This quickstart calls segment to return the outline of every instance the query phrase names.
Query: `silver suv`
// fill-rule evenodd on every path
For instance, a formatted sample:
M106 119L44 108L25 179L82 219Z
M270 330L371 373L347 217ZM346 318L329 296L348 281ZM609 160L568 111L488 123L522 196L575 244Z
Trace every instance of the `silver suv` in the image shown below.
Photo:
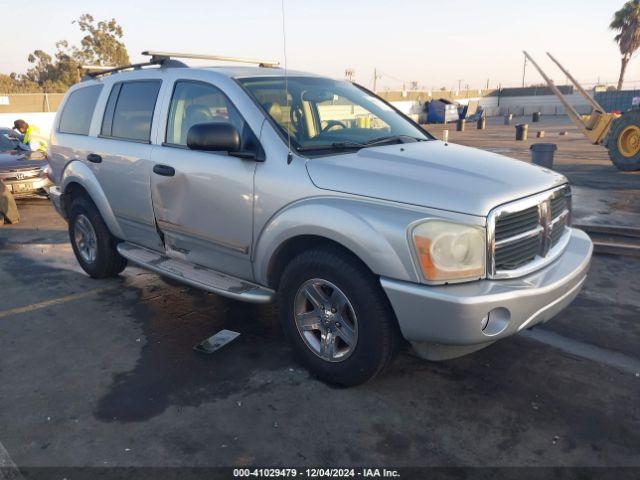
M207 291L249 302L278 302L282 325L297 355L310 370L326 381L352 386L372 378L388 365L405 338L427 359L441 360L466 354L553 317L574 299L586 278L593 246L586 234L570 227L571 197L566 178L557 173L485 151L440 142L381 98L355 84L297 72L285 72L276 66L189 68L169 54L153 52L150 63L99 73L71 87L59 109L51 138L52 202L68 221L71 244L81 267L94 279L117 275L130 262Z

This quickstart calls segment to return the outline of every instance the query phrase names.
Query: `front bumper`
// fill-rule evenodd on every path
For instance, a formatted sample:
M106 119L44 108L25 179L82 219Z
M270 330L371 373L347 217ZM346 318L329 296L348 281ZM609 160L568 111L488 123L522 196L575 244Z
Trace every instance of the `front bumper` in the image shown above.
M13 181L3 180L5 185L14 196L27 195L33 194L43 190L47 192L52 183L48 177L33 177L31 178L27 178L23 180L11 180Z
M66 219L66 214L62 198L62 192L59 186L52 186L49 190L49 198L51 202L56 210L62 217Z
M381 283L394 309L403 335L408 341L458 347L461 354L478 349L498 339L509 336L541 322L546 322L570 304L577 295L586 278L593 248L590 238L582 230L572 229L570 239L565 251L552 263L540 270L521 278L505 280L484 280L471 283L434 287L382 278Z

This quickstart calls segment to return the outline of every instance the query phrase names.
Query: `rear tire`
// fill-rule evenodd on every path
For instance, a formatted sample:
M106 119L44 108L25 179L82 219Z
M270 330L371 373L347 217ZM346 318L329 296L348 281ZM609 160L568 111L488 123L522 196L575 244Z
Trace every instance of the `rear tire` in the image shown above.
M303 253L293 259L286 267L282 275L279 287L279 315L284 332L290 341L296 355L309 370L324 381L345 386L357 385L372 379L389 365L399 350L402 340L394 313L376 277L357 259L336 248L318 248ZM328 346L332 339L333 347Z
M640 110L630 110L622 114L622 116L614 120L610 128L605 145L608 151L609 156L612 162L619 170L628 171L640 170Z
M68 228L70 241L76 257L83 270L94 279L114 277L124 270L127 264L126 259L119 254L116 247L118 241L111 233L104 222L95 204L88 198L82 196L74 199L71 203Z

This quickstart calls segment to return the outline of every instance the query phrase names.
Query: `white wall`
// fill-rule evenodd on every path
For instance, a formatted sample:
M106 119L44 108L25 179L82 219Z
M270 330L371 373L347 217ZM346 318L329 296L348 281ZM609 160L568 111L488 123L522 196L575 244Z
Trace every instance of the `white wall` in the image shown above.
M461 99L455 100L460 104L465 105L471 100L479 100L479 104L486 112L486 116L500 116L510 113L517 115L530 115L534 112L538 111L545 115L565 115L565 109L558 98L554 95L540 95L536 96L524 96L500 97L498 106L498 96L490 96L478 98ZM575 93L570 95L565 95L566 100L577 110L579 114L591 114L591 107L580 94ZM392 104L397 108L407 114L415 114L421 112L422 107L418 101L406 101L396 102L392 102Z
M488 116L504 115L511 112L515 115L529 115L536 111L546 115L552 115L556 114L561 115L565 114L565 109L555 95L540 95L538 96L525 96L501 97L500 102L498 107L498 97L491 96L482 98L480 104L487 112ZM581 114L589 114L591 110L590 106L580 94L575 93L570 95L565 95L566 100Z
M420 104L415 101L410 100L408 101L394 101L390 102L392 105L406 115L417 114L421 113L422 108Z

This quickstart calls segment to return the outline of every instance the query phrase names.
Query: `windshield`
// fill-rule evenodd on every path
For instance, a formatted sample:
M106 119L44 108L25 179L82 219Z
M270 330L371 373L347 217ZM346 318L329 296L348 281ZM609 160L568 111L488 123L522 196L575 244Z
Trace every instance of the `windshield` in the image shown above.
M285 93L285 81L284 77L268 78L239 79L241 84L280 128L285 137L290 132L292 146L299 151L314 153L326 153L326 150L344 150L357 149L389 143L402 143L428 140L432 138L419 127L406 119L381 99L350 83L323 78L309 77L289 77L286 82L288 89Z

